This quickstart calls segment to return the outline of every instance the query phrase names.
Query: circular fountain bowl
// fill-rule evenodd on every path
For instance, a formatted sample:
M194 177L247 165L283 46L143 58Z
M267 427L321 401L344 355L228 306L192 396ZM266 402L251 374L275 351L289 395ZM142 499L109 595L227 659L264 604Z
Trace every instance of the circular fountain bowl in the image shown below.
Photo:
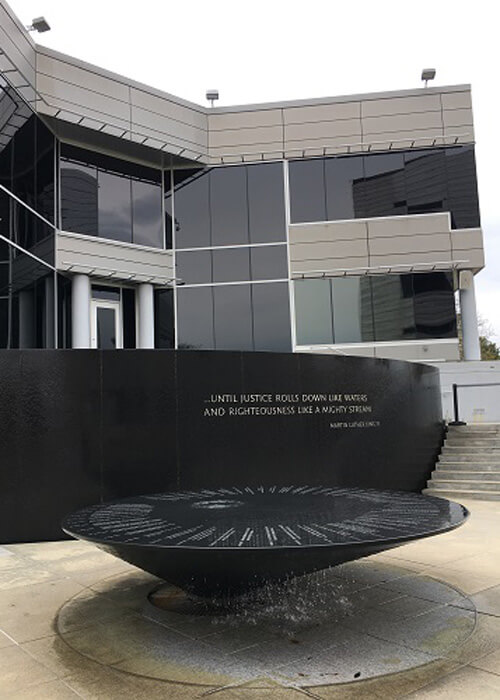
M468 516L468 510L460 504L443 499L411 493L348 488L295 486L252 486L163 493L132 497L86 508L73 513L62 524L64 531L74 537L90 541L106 551L196 595L210 597L243 592L271 581L277 581L319 570L398 546L409 541L442 533L460 526Z

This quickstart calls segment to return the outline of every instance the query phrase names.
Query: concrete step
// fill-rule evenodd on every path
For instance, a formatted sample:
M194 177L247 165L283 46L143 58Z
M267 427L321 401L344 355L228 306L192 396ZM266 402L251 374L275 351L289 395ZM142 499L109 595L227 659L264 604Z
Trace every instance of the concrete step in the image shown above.
M426 488L421 492L426 495L435 496L460 502L461 499L469 499L491 501L500 501L500 492L491 491L491 492L466 489L459 489L451 488L448 490L439 490L431 488Z
M453 453L446 452L439 455L439 463L456 462L461 462L480 463L484 462L489 463L500 463L500 455L489 453L469 453L464 454L460 452Z
M469 489L477 491L488 491L500 493L500 481L484 481L484 482L473 479L474 480L446 480L438 479L434 477L427 482L427 486L437 490L458 489Z
M491 426L472 426L468 425L466 426L448 426L447 435L460 436L467 436L479 438L480 437L494 437L500 434L500 429L497 425Z
M468 452L478 450L500 450L500 439L482 440L469 440L463 439L459 440L447 439L444 443L443 449L463 450Z
M500 429L500 423L496 422L470 422L463 425L453 425L453 423L449 423L447 427L454 430L473 429Z
M435 469L444 470L453 470L451 471L459 470L472 471L476 469L476 467L481 471L496 471L500 470L500 460L491 463L483 462L473 462L472 460L469 462L455 462L451 461L443 462L438 462Z
M496 481L500 482L500 469L497 470L483 471L476 470L472 471L443 469L437 468L432 475L432 479L447 480L463 480L492 481Z

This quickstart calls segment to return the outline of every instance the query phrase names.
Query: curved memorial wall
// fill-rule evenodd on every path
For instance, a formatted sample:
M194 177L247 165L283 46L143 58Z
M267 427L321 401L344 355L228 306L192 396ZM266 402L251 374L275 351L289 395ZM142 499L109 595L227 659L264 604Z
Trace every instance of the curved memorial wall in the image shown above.
M246 352L133 350L129 351L0 351L1 394L0 411L2 467L0 471L0 542L61 539L60 520L76 509L112 499L170 490L262 485L314 485L418 491L425 486L441 444L442 429L438 370L433 367L393 360L322 355Z

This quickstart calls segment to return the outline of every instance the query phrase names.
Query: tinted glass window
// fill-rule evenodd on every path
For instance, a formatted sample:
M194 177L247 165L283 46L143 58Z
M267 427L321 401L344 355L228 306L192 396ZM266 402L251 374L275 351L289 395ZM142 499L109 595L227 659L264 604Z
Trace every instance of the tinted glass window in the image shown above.
M253 349L252 326L252 315L250 285L229 286L213 287L214 303L214 321L216 350L249 350Z
M364 209L361 195L358 190L363 179L363 156L354 156L342 158L330 158L325 160L325 173L327 208L327 220L337 220L350 219L363 216Z
M405 180L408 214L414 214L440 212L448 210L445 156L443 149L432 149L405 153Z
M161 172L135 163L124 161L98 153L61 144L61 194L62 226L66 230L105 238L154 247L163 247L163 231L161 189Z
M436 272L434 273L422 273L413 275L414 302L415 319L417 338L436 338L457 337L455 304L452 273L444 272Z
M162 289L160 290L155 290L154 306L155 320L155 348L169 349L174 347L174 325L173 302L173 289Z
M231 249L213 250L212 254L213 264L213 282L248 281L250 278L250 273L249 250L246 246L241 248Z
M20 129L16 132L14 141L13 158L12 189L14 193L27 204L33 208L35 204L35 169L34 165L35 145L35 117L31 116Z
M209 196L209 171L197 170L177 170L174 177L175 187L174 201L175 213L175 227L176 247L182 248L210 246L210 219Z
M205 288L181 288L177 289L177 321L178 347L182 349L214 349L213 306L212 290Z
M360 189L359 195L363 198L359 205L364 208L364 216L373 217L403 215L407 213L406 195L404 169L404 157L402 153L365 155L365 175L364 184Z
M132 218L131 195L131 184L129 178L114 173L99 171L98 176L99 198L99 235L105 238L127 242L132 242Z
M287 352L291 350L291 340L288 283L277 283L275 284L258 284L252 285L253 324L254 334L254 349L281 352Z
M12 185L12 190L16 196L32 208L36 208L35 181L35 165L34 161L35 145L35 117L31 116L15 134L13 148ZM17 242L27 249L36 243L37 237L37 219L32 215L21 205L13 203L15 214L16 229L15 233Z
M161 198L161 186L159 182L149 182L136 180L132 180L133 229L133 243L155 247L163 247L162 207Z
M251 275L253 280L282 279L288 277L287 250L285 245L279 246L269 246L250 248L251 264Z
M297 345L321 344L333 344L331 292L329 280L301 280L295 282L294 291L295 301Z
M453 228L472 228L480 226L479 208L477 190L476 172L474 150L472 146L445 149L448 186L449 206L451 213L452 224Z
M276 163L262 164L247 166L248 184L249 226L251 243L263 243L285 240L285 213L284 198L283 165L280 161Z
M334 342L339 344L371 341L374 340L371 289L369 279L365 277L344 277L330 279L333 307Z
M178 252L176 255L176 275L184 284L195 284L208 283L212 282L211 253L207 250Z
M172 171L168 170L164 172L164 191L165 195L164 198L165 220L165 246L167 249L171 249L173 245L172 231L173 227L173 176Z
M61 179L61 223L63 230L94 236L98 235L98 192L97 169L93 166L89 166L74 162L67 161L61 163L60 175Z
M54 220L54 137L50 131L43 125L41 121L37 120L36 127L36 208L39 213L53 223Z
M214 168L210 174L210 203L212 238L212 245L216 246L248 243L248 223L246 170L245 166Z
M380 276L371 277L375 336L375 341L415 339L415 329L415 322L413 302L413 296L412 275L386 275Z
M327 220L325 190L324 167L323 159L310 160L290 161L289 166L289 178L291 219L293 223Z

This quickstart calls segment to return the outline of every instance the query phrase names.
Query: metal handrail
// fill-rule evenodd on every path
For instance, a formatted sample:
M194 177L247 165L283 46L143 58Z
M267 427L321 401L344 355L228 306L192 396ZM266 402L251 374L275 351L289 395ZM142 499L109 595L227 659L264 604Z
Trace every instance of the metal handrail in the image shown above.
M454 417L454 421L450 422L449 421L449 425L458 426L468 425L466 422L459 419L458 396L458 388L475 387L485 387L500 386L500 383L496 382L491 383L483 383L459 384L453 383L452 386L453 395Z

